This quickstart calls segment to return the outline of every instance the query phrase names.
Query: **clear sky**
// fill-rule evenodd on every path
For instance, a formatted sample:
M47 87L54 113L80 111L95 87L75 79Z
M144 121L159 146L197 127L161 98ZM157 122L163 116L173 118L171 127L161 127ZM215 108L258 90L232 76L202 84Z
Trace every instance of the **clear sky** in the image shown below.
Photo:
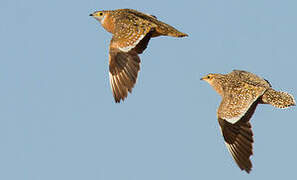
M251 121L255 140L252 172L247 174L239 169L227 151L216 119L216 110L220 102L220 97L208 84L198 79L209 72L227 73L235 69L247 70L268 79L275 89L289 92L297 97L297 85L296 81L297 61L297 0L253 0L249 1L235 0L185 0L181 1L161 0L140 1L136 0L108 1L91 0L77 1L2 0L0 4L0 85L0 179L7 180L134 180L176 180L219 179L296 179L297 145L297 128L296 108L284 109L276 109L268 105L259 105ZM111 93L108 76L108 47L111 37L90 14L96 10L131 8L157 16L161 20L188 34L187 38L158 37L151 40L148 49L140 56L142 61L140 74L132 94L121 104L115 104Z

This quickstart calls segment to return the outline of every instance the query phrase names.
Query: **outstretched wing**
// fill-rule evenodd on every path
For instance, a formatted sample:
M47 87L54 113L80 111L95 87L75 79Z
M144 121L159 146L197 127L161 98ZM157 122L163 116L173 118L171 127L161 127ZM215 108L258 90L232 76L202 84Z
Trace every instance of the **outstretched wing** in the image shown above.
M149 27L139 27L134 25L133 23L129 25L122 23L118 31L114 35L112 39L110 44L109 57L109 65L110 83L114 98L117 103L126 98L129 92L131 93L137 79L138 73L140 69L140 59L138 55L142 53L146 48L151 37L151 33Z
M255 111L256 107L260 100L259 97L265 92L265 88L259 87L252 87L246 84L244 88L237 89L233 89L224 95L223 99L218 110L218 119L225 142L228 149L233 158L242 171L243 170L249 173L252 167L252 164L249 158L253 153L252 148L253 150L252 142L253 144L253 134L251 129L251 125L249 121Z
M119 100L124 100L127 96L128 91L131 93L135 83L136 83L138 72L140 69L140 59L136 52L132 51L127 53L121 51L118 49L112 48L110 49L109 60L109 69L110 83L114 98L117 103L121 101Z
M233 124L230 123L224 119L220 117L218 117L218 119L224 139L228 150L237 164L241 170L245 170L248 174L251 170L252 166L251 160L249 159L250 157L253 153L253 133L251 127L251 125L249 121L255 111L258 102L256 101L245 114L237 123Z

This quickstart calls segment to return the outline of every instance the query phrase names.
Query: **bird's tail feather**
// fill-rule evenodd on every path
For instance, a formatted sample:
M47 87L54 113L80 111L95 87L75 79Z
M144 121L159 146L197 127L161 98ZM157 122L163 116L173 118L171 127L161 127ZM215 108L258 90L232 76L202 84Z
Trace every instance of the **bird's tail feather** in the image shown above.
M265 104L270 104L278 108L286 108L290 106L295 106L296 104L294 98L291 94L284 92L276 91L271 88L270 88L263 94L262 98L262 102Z
M185 37L189 35L185 33L183 33L179 31L173 27L167 24L162 22L162 23L157 24L160 26L156 27L156 36L161 35L167 36L178 37Z

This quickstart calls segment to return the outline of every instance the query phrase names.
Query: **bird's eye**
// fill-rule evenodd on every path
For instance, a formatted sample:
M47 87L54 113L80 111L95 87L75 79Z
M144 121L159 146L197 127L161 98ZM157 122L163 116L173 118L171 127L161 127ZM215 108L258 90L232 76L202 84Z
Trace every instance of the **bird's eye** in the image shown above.
M207 78L208 79L212 78L208 75Z
M101 12L100 11L99 16L102 16L104 14Z

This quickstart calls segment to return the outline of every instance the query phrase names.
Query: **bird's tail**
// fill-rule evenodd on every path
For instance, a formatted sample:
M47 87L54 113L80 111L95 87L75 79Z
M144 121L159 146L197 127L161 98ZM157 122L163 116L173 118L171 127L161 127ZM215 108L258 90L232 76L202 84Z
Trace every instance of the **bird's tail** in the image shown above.
M168 29L168 35L167 33L168 36L177 37L187 37L188 35L188 34L181 32L173 27L172 27Z
M161 22L159 24L158 22L158 27L156 27L156 33L152 36L155 37L161 35L165 36L180 37L185 37L189 35L185 33L183 33L179 31L173 27L165 23Z
M177 37L185 37L189 35L178 31L175 32L172 32L168 33L168 36Z
M265 104L270 104L278 108L286 108L290 106L295 106L296 104L294 98L291 94L284 92L276 91L271 88L270 88L263 94L262 98L262 102Z

